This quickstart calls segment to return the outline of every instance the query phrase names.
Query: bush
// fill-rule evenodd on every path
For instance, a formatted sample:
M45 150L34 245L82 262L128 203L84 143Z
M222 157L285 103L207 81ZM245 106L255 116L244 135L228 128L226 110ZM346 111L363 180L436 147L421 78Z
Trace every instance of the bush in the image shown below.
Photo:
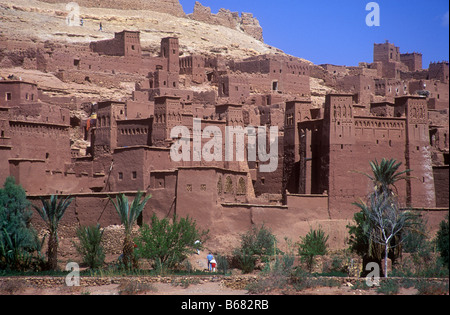
M32 212L29 210L30 204L26 197L25 191L20 185L16 185L13 177L8 177L4 184L4 188L0 188L0 270L14 270L18 271L37 270L42 268L44 264L44 259L40 252L42 244L39 240L35 231L31 226L31 222Z
M449 288L448 283L427 281L423 281L418 281L415 287L418 291L418 295L448 295L449 293Z
M315 263L315 257L319 255L326 255L328 245L326 244L328 240L329 236L326 236L324 231L319 228L319 230L311 230L306 236L301 238L301 242L298 248L298 252L301 257L302 261L305 262L308 268L311 273Z
M382 281L380 286L377 290L377 292L382 294L389 295L394 295L398 294L400 287L398 281L390 279L387 279Z
M440 229L437 234L436 242L437 246L437 250L438 250L445 266L449 267L449 217L447 214L447 218L446 221L442 221L440 225Z
M199 231L194 220L187 218L178 219L175 215L171 223L167 218L161 220L154 214L151 220L151 225L144 225L140 230L140 234L135 240L137 247L136 252L137 258L144 258L149 260L153 263L153 267L163 272L174 268L191 254L197 253L197 249L201 249L201 245L194 243L198 240L201 240L203 244L209 232L210 231Z
M241 269L244 274L248 274L253 272L256 266L257 258L254 256L246 252L247 251L243 251L241 252L235 253L235 259L236 259L238 263L239 269Z
M226 256L218 255L216 256L217 266L217 271L222 274L226 275L227 274L229 269L229 265L228 260Z
M102 240L103 232L100 228L100 224L95 226L83 227L77 228L77 235L80 241L80 245L74 244L78 253L83 256L83 263L87 264L91 269L96 269L102 267L104 262L105 258L104 250L101 244Z
M267 257L277 255L280 251L278 250L276 245L277 241L275 235L263 225L260 227L253 226L251 230L241 236L241 246L233 251L234 257L234 261L236 261L239 268L245 273L251 273L255 269L258 259L263 260L267 260Z
M255 226L249 231L241 237L241 251L244 251L250 255L255 255L260 257L265 256L270 256L275 255L279 252L276 247L276 238L269 229L268 229L263 225L259 228Z

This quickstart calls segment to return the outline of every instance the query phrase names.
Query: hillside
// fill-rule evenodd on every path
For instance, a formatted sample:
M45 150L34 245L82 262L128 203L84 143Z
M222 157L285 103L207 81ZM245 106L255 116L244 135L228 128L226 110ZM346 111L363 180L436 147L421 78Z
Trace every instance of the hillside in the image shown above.
M64 4L58 3L50 3L33 0L17 0L13 2L0 0L0 15L2 23L0 34L12 38L29 39L37 41L68 42L86 43L99 40L112 38L115 32L119 32L123 30L139 30L141 34L141 42L143 47L153 53L159 45L162 37L175 36L180 39L180 50L187 54L196 52L219 53L235 58L243 58L265 53L282 53L281 51L257 40L241 31L220 25L213 25L193 20L186 17L178 17L170 14L146 10L123 10L108 8L94 8L80 7L80 16L84 21L84 26L67 26L66 21L67 12ZM102 23L103 31L99 31L99 24Z

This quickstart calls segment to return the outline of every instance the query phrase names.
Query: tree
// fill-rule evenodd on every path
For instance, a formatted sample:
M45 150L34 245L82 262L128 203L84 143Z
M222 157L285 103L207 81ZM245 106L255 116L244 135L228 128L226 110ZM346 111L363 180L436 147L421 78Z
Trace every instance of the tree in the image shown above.
M31 226L32 213L29 209L31 204L27 200L25 191L21 186L16 184L14 177L8 177L5 182L3 188L0 188L0 269L25 270L33 267L32 264L38 262L39 258L40 243L39 243L36 231ZM37 252L37 256L33 255Z
M362 256L364 263L371 262L375 262L381 265L382 260L386 249L379 242L375 242L371 235L373 228L373 223L370 219L367 209L371 208L362 201L353 204L360 208L360 213L355 213L354 218L356 225L347 226L350 234L349 244L352 251ZM373 185L373 191L368 197L369 203L374 200L374 196L386 195L397 203L398 192L396 186L396 182L410 178L409 174L413 170L398 171L403 163L399 163L394 159L389 159L383 158L380 164L377 160L369 162L373 174L369 174L360 172L371 180ZM388 254L393 260L400 255L401 247L395 245L401 237L399 232L391 241L392 245Z
M373 182L374 190L379 193L384 192L392 191L392 188L394 188L397 194L397 189L395 185L398 181L403 180L410 178L407 174L413 171L411 170L399 171L399 169L402 164L401 162L397 163L395 159L388 160L383 158L380 164L377 160L370 162L372 174L361 173L366 176Z
M195 221L188 217L179 219L176 215L173 218L172 223L168 218L160 219L153 213L150 225L145 225L141 228L139 236L135 239L137 247L137 252L138 256L153 261L153 268L160 268L161 270L165 268L170 269L174 268L177 264L182 262L189 254L197 253L197 249L202 249L202 244L206 241L209 231L201 231L198 229ZM197 239L201 242L196 244Z
M383 249L380 245L375 243L370 239L368 231L372 228L364 210L360 210L359 212L355 213L353 219L356 225L347 225L349 232L350 236L348 242L350 250L363 258L363 266L365 266L370 262L374 262L381 266L383 255ZM365 276L366 270L364 267L361 276Z
M70 196L62 198L58 201L58 196L53 195L48 199L41 197L40 199L42 203L42 208L35 205L32 205L47 225L49 236L47 256L48 260L48 268L51 270L56 270L57 268L58 237L58 231L59 223L63 216L64 216L65 212L73 200Z
M83 262L87 264L91 269L95 269L100 267L104 264L105 254L103 248L101 244L104 230L101 229L99 224L95 225L96 226L81 227L77 229L77 235L80 241L80 244L74 244L76 249L79 254L83 256Z
M129 268L132 262L134 268L138 267L137 266L137 262L133 258L134 245L131 234L135 223L145 207L146 204L153 195L148 195L141 201L143 193L139 191L136 195L134 199L130 205L128 198L124 194L116 195L116 203L110 196L109 198L116 210L125 229L125 233L123 245L123 262L126 268Z
M437 234L436 242L437 244L437 248L440 253L440 255L443 260L444 265L449 266L449 216L447 215L446 221L442 221L440 225L440 228Z
M304 262L306 262L309 272L312 272L315 262L315 257L319 255L325 255L327 251L327 246L328 248L327 242L329 238L321 228L318 230L312 230L312 227L309 233L305 237L301 237L301 241L298 246L298 250L299 254Z
M387 279L388 276L387 264L389 251L395 247L399 246L403 241L402 237L398 237L404 229L408 227L413 217L407 212L400 211L396 198L388 192L382 192L380 193L376 191L370 196L369 205L365 204L364 202L356 203L354 204L361 208L368 220L369 227L365 232L368 237L374 242L384 247L384 260L385 258L384 274Z

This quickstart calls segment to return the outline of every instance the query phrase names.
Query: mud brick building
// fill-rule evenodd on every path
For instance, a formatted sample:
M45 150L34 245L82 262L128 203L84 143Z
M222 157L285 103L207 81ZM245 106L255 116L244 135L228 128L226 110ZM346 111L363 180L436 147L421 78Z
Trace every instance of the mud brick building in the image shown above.
M40 90L36 84L15 79L0 79L0 180L13 175L33 198L51 194L73 195L76 200L69 210L68 223L94 224L98 221L104 225L119 224L107 196L125 192L129 197L142 190L153 195L139 222L146 222L154 212L162 216L174 214L193 217L203 227L213 229L217 235L237 235L254 224L267 224L276 234L287 236L297 229L308 228L311 220L318 222L328 231L337 247L345 246L344 236L340 234L357 209L351 204L371 192L371 182L358 172L370 173L369 161L393 158L402 163L402 169L412 169L412 178L397 185L402 206L422 210L434 228L448 211L448 165L449 161L448 118L449 107L448 84L448 62L435 62L423 70L421 53L401 53L400 48L388 42L374 45L373 63L362 62L358 67L327 65L317 66L294 57L282 55L262 55L240 60L217 55L183 55L177 37L162 38L158 53L154 56L142 52L139 32L123 30L108 40L93 42L88 45L44 43L29 48L36 69L53 73L63 81L117 88L125 82L135 84L135 89L128 99L99 99L76 108L89 116L79 122L72 120L70 112L59 98L54 98ZM260 172L261 160L253 161L244 153L244 161L226 161L224 141L208 153L221 153L221 159L210 161L200 158L193 148L204 147L216 133L226 135L226 127L251 127L278 127L278 168L270 173ZM174 161L171 157L171 146L182 138L190 150L190 160ZM71 128L83 128L89 145L85 154L73 147ZM232 23L251 25L251 17L222 11L209 22L219 19ZM334 90L321 98L312 93L311 79L321 79ZM172 135L172 129L179 126L186 126L187 134ZM199 19L210 13L197 6L194 16Z

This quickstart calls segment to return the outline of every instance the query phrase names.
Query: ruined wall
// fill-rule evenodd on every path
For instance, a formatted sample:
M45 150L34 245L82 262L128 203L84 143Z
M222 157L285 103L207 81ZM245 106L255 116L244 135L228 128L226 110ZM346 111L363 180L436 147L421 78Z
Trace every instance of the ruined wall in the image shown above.
M217 14L212 14L210 8L203 6L200 2L196 2L194 8L193 13L187 16L191 19L215 25L220 25L234 29L239 29L260 41L263 41L263 31L257 19L253 17L253 14L249 13L242 13L240 17L238 12L232 12L228 10L224 9L220 9Z

